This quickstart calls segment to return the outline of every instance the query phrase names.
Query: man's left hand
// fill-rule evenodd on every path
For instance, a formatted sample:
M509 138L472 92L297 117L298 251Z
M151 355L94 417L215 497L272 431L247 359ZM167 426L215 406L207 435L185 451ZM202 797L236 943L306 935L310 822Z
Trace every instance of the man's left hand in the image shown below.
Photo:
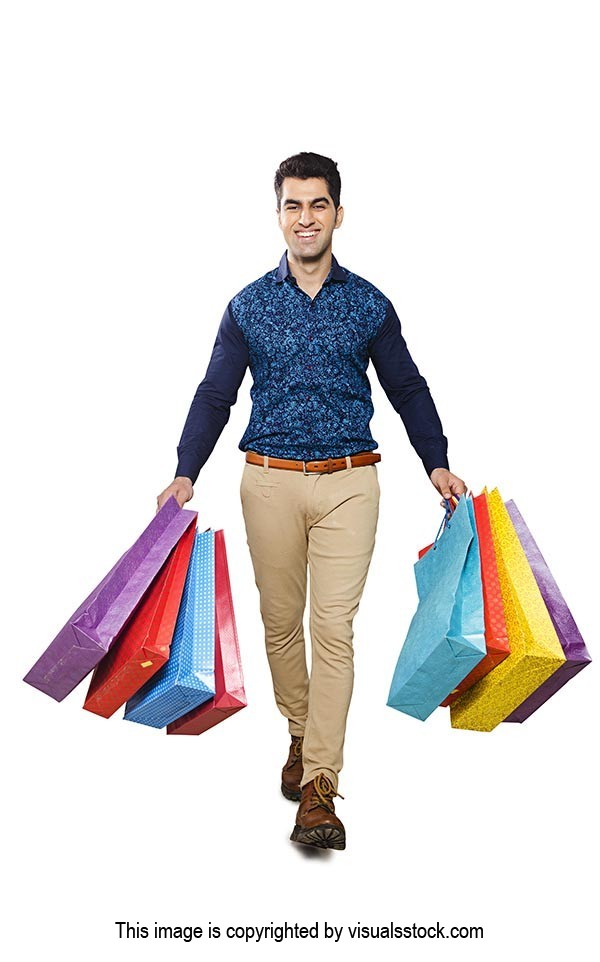
M431 482L444 499L450 499L452 496L459 497L467 493L467 487L464 481L446 469L442 468L437 468L432 471L430 478Z

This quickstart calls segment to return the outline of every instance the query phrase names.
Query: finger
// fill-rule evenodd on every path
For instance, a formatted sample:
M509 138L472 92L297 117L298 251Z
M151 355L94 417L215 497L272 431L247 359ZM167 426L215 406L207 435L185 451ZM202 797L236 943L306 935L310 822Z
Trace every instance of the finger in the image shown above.
M454 477L450 483L452 487L454 492L459 496L465 495L467 491L467 487L465 483L460 478Z

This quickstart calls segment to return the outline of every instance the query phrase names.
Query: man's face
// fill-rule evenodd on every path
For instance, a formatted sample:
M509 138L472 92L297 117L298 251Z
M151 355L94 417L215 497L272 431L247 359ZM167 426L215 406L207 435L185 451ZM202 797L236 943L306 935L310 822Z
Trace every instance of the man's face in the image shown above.
M301 179L286 177L282 185L281 205L278 214L279 224L284 235L288 250L297 260L317 260L331 248L333 230L341 225L343 217L343 210L341 206L336 210L326 182L323 178L315 178Z

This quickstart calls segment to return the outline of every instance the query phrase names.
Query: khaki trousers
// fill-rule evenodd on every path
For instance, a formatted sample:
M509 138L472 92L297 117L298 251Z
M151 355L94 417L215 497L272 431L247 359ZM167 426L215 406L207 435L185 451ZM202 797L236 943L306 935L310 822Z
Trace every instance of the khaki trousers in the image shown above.
M337 791L339 773L342 767L346 720L353 687L353 619L358 609L374 546L379 504L379 486L376 466L350 467L331 474L305 474L299 471L269 468L267 458L263 466L245 463L240 490L243 512L265 631L265 640L277 707L288 720L289 733L304 736L303 758L304 770L303 785L323 771ZM303 622L307 589L307 565L310 572L310 627L312 660L310 679L307 670Z

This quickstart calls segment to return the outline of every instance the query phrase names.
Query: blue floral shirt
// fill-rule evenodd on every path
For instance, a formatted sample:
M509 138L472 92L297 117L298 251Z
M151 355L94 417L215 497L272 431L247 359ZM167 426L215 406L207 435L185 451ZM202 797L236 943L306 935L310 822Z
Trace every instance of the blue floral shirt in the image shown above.
M391 403L402 419L410 440L429 475L435 467L448 467L446 438L426 382L409 354L394 307L388 298L371 283L343 267L332 257L332 268L314 299L301 289L289 269L286 250L278 266L235 294L224 312L205 377L196 391L180 440L176 476L187 476L194 482L223 431L248 366L253 376L251 417L238 447L271 456L306 461L344 456L378 447L368 427L374 411L367 371L370 360Z

